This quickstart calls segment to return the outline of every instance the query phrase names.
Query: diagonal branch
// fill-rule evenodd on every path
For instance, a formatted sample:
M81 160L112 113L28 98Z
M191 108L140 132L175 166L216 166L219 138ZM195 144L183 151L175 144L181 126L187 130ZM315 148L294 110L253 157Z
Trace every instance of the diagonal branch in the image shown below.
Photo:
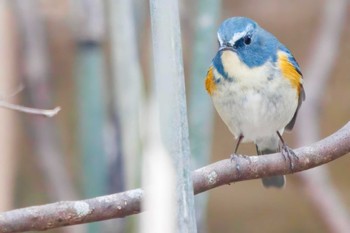
M192 173L194 192L196 194L212 189L216 187L234 182L252 179L281 174L288 174L312 168L327 163L344 155L350 151L350 122L340 129L332 135L311 145L299 148L294 151L298 158L293 161L294 167L291 171L289 168L289 161L284 160L283 156L278 153L261 156L238 157L232 162L228 159L222 160L202 168L196 170ZM136 189L120 193L78 201L64 201L40 206L36 206L0 213L0 233L20 232L32 230L45 230L64 226L124 217L142 212L141 211L141 203L144 193L142 189Z
M47 117L52 117L56 115L61 109L60 107L57 107L53 109L41 109L31 108L23 106L10 103L0 100L0 108L5 108L11 110L22 112L30 114L39 115Z
M233 182L241 181L276 175L289 174L305 170L322 165L338 158L350 152L350 121L346 125L330 136L322 140L307 146L293 150L299 159L293 159L294 167L291 171L289 160L286 161L282 155L278 153L261 156L244 156L236 158L237 165L230 161L230 159L222 160L197 170L193 172L194 192L197 194L219 186Z

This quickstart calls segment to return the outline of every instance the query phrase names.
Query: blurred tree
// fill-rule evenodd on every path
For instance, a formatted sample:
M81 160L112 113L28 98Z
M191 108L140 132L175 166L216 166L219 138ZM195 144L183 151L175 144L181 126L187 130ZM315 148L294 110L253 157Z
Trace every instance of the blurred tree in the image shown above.
M16 163L17 156L16 156L18 140L18 124L17 113L4 109L0 109L0 140L1 144L0 151L0 191L0 212L11 209L13 205ZM11 92L15 90L18 85L18 74L16 70L16 55L17 39L14 33L15 24L14 23L13 14L7 1L5 0L0 0L0 59L1 63L0 68L0 100L4 100L13 97Z
M197 13L195 21L195 34L192 58L191 80L190 89L189 118L191 150L193 168L197 168L208 164L210 159L213 130L214 113L211 101L204 88L204 82L205 76L211 61L203 58L211 59L216 51L216 31L219 22L221 7L221 1L202 0L204 1L197 1ZM207 194L202 194L195 199L196 205L197 226L199 232L206 232L207 226L206 227Z
M106 67L103 47L103 43L105 38L105 31L103 2L99 0L81 0L77 1L72 1L72 15L74 20L77 39L77 54L76 73L78 105L78 127L82 158L83 170L84 192L86 197L92 197L101 195L107 193L107 158L104 139L104 130L106 126L107 115L106 104L106 89L105 85L106 79ZM89 225L88 232L102 232L101 224L95 223Z
M307 100L301 110L298 121L296 138L299 146L312 143L320 139L320 113L322 98L328 83L331 79L331 71L334 67L336 63L336 59L340 46L340 40L343 29L346 24L346 17L349 1L345 0L327 0L324 4L320 22L321 24L313 43L312 42L309 64L304 74L306 78L304 84L307 95ZM336 233L344 233L348 232L350 228L349 217L349 210L345 207L343 199L336 186L331 181L330 174L327 166L322 166L297 174L302 182L302 190L313 206L316 212L322 219L329 232Z
M113 188L113 192L119 192L128 188L132 188L139 185L140 175L140 165L141 159L140 154L141 150L140 139L139 120L142 103L142 92L143 83L138 54L138 48L136 36L134 19L134 1L129 1L118 0L116 1L108 1L108 15L109 22L108 27L110 36L112 83L113 81L113 113L118 121L115 125L119 140L119 152L114 160L113 166L110 166L110 176L114 177L114 183L119 185ZM124 224L120 221L110 226L112 232L126 232ZM135 229L135 224L129 224L133 229ZM132 228L127 231L132 231Z
M134 22L133 1L125 0L113 0L109 2L110 18L110 25L112 57L112 66L114 78L115 112L118 116L120 121L122 144L122 152L126 163L127 185L128 188L133 188L140 183L140 165L141 159L140 155L141 151L140 138L140 112L143 105L143 83L140 65L136 34L136 26Z
M23 50L22 58L23 70L22 70L26 96L30 105L45 108L52 106L53 90L50 81L50 61L47 44L47 39L44 24L40 15L38 1L34 0L23 1L17 0L15 4L18 21L20 28ZM46 190L51 200L63 200L76 199L77 195L63 161L64 157L61 150L59 134L57 127L51 119L34 116L30 118L29 127L29 133L37 151L36 161L43 175Z

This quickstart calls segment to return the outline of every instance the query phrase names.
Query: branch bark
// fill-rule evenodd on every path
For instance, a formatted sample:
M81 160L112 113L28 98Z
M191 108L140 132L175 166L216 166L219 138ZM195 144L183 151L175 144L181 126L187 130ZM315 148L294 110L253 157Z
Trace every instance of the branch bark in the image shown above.
M238 163L231 162L230 159L222 160L197 170L193 172L194 193L197 194L222 185L234 182L259 178L276 175L289 174L305 170L322 165L338 158L350 152L350 121L346 125L330 136L313 144L296 149L294 151L298 159L293 159L294 168L290 169L289 161L284 159L284 158L280 153L276 153L262 156L246 156L238 157L235 161Z
M322 140L308 146L302 147L294 150L298 158L293 160L294 166L293 170L289 168L289 161L284 159L282 155L278 153L261 156L244 156L238 157L232 162L228 159L222 160L199 169L195 170L192 174L194 190L195 194L201 193L219 186L245 180L254 179L269 176L283 174L288 174L316 167L336 159L350 152L350 121L346 125L330 136ZM71 225L124 217L142 212L141 211L141 203L144 193L142 189L136 189L120 193L84 200L59 202L40 206L36 206L0 213L0 233L5 233L20 232L32 230L44 230Z
M141 212L140 205L143 194L141 188L120 193L78 201L63 201L50 204L19 209L6 212L0 214L0 233L21 232L32 230L42 231L53 228L97 221L115 218L120 218Z

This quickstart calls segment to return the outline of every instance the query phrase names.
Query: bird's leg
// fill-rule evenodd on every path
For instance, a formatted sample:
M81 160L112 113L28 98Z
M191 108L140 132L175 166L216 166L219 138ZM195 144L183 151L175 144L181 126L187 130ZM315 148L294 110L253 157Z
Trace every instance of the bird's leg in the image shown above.
M290 170L292 171L294 169L294 165L293 161L294 159L298 160L299 159L292 149L289 147L287 145L284 141L280 133L277 130L277 134L280 140L282 145L281 148L281 153L286 161L288 158L290 165Z
M241 142L244 137L241 133L237 141L235 148L234 153L230 155L230 159L232 163L234 160L236 168L238 175L239 177L240 172L240 168L239 164L236 159L237 159L237 156L241 156L237 154L238 148Z
M244 137L241 133L241 135L239 137L237 142L236 145L234 152L234 154L237 154L238 149L241 142Z
M230 155L231 161L235 158L233 157L238 155L237 153L239 146L241 142L244 137L241 133L237 141L235 148L234 153Z

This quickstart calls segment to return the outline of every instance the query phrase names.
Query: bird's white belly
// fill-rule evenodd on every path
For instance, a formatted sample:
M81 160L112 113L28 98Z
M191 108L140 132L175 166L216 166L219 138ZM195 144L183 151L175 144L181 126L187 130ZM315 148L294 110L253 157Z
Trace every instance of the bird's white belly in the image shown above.
M273 80L261 79L257 81L249 82L227 82L221 84L216 92L212 97L215 108L225 123L236 138L240 135L244 135L244 141L251 141L255 142L257 139L272 136L278 131L282 131L292 118L297 108L298 100L297 91L293 89L288 81L282 78L274 78Z

